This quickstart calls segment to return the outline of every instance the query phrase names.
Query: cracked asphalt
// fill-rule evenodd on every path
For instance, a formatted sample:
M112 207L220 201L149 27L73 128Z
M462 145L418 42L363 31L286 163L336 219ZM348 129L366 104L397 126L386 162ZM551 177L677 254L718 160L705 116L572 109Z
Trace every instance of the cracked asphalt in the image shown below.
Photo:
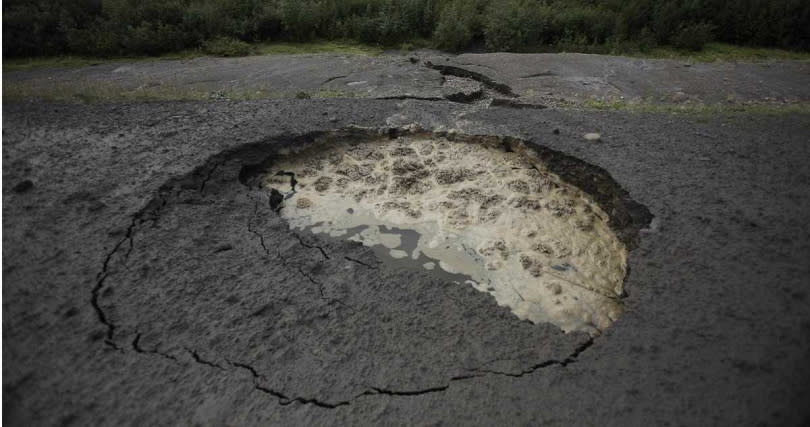
M810 233L805 216L810 206L810 118L805 114L730 114L705 117L602 111L499 108L441 100L387 99L283 99L279 100L81 104L3 103L3 397L4 421L10 425L370 425L457 424L644 425L801 425L810 421L806 403L810 397L810 316L807 279L810 269ZM630 252L624 315L599 337L563 333L553 326L520 321L486 294L442 281L426 272L398 270L381 263L366 247L292 232L272 210L271 196L250 185L250 177L274 150L308 142L316 131L381 132L414 124L426 130L520 137L576 177L595 177L648 209L654 218L630 215L636 247ZM601 142L584 141L586 132L600 132Z
M240 99L293 97L303 95L317 97L436 100L447 99L459 102L473 102L483 99L495 99L501 106L534 107L581 105L586 102L734 104L754 103L780 105L807 102L810 98L810 64L806 61L784 61L695 63L673 60L660 60L581 54L517 54L503 53L448 55L426 49L407 53L392 52L377 56L328 54L256 56L239 58L220 58L204 57L187 60L168 60L125 63L117 62L77 68L59 68L4 72L4 89L9 93L83 101L97 98L114 100L121 94L155 96L159 99L235 98Z

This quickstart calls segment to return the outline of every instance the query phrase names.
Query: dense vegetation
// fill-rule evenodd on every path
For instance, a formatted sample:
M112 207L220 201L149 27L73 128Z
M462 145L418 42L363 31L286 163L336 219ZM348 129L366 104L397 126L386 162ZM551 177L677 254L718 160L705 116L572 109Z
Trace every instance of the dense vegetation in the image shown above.
M738 44L810 50L810 1L806 0L5 0L3 4L3 56L10 57L67 54L106 55L158 54L198 47L215 54L242 54L249 50L249 43L263 41L306 41L314 39L345 39L384 45L419 42L449 50L458 50L475 47L501 51L553 50L560 49L587 51L636 49L643 51L657 45L696 50L712 40Z

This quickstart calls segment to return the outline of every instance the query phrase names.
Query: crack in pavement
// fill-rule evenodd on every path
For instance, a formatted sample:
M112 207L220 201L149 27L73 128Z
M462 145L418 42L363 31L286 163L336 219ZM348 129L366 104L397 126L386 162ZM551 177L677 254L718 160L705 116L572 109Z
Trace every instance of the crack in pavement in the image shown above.
M106 314L99 302L100 292L103 287L108 274L109 264L113 256L126 241L130 240L130 248L128 254L132 249L132 235L137 219L137 215L132 218L130 225L129 224L124 237L115 244L113 248L105 257L103 262L101 271L97 274L96 283L91 292L91 298L90 302L96 314L99 321L106 327L105 344L116 350L123 350L113 341L112 341L115 329L115 325L108 319Z
M547 367L556 366L564 367L577 361L579 356L594 343L590 338L586 343L579 346L566 358L549 360L536 364L518 373L504 372L482 368L466 369L467 374L451 377L445 384L421 389L399 390L383 387L367 385L367 389L349 400L334 402L330 402L308 397L291 397L279 391L262 384L263 376L252 366L246 363L225 360L232 368L248 370L253 378L254 388L260 392L276 397L281 405L297 403L328 409L333 409L349 405L356 400L366 396L375 396L382 395L394 397L417 396L448 391L453 382L493 375L521 377L535 373ZM151 221L156 222L168 201L166 194L161 194L147 204L144 209L133 215L124 235L105 256L91 292L91 302L100 323L106 327L104 344L124 354L126 349L114 341L116 326L109 317L100 303L106 280L109 276L113 258L127 245L126 252L122 252L123 262L127 261L134 248L134 237L137 227ZM232 371L227 367L202 357L198 351L187 347L182 347L191 358L181 358L175 353L161 351L156 348L149 349L142 346L142 333L137 331L130 344L132 351L137 354L155 355L178 364L186 365L189 361L210 368L225 371ZM340 300L327 297L324 291L325 285L306 272L302 266L293 264L278 250L275 256L285 266L293 268L310 282L317 286L321 299L340 304L357 313L356 309ZM256 236L262 248L267 256L273 256L263 234L254 228L253 221L259 214L260 201L254 199L254 211L247 223L247 231ZM308 249L317 249L326 261L331 259L324 248L307 242L298 234L291 233L301 246ZM200 193L204 190L206 182L212 178L217 169L224 162L220 162L211 167L199 188ZM345 261L353 262L371 269L379 268L349 256L344 256ZM272 197L268 197L268 201L272 209Z
M278 391L262 385L259 382L263 377L250 365L243 363L230 361L226 359L228 363L237 368L247 370L252 376L255 389L263 393L271 395L277 398L280 405L285 406L297 402L304 404L311 404L318 407L332 409L349 404L349 401L344 401L332 404L333 403L324 402L317 399L299 397L291 398Z
M490 106L496 107L500 107L516 109L545 109L548 107L546 105L538 104L527 103L517 102L513 100L509 99L496 98L491 100Z
M295 265L282 255L281 249L277 249L275 257L285 266L294 268L297 272L317 287L321 299L329 302L341 305L355 313L358 311L355 308L339 299L327 297L324 291L324 285L305 272L301 266ZM251 221L258 213L259 203L255 201L254 210L254 215L248 220L247 227L248 231L258 237L260 244L267 256L273 256L267 246L263 234L253 229L251 225ZM301 246L310 249L318 249L325 259L330 259L325 250L319 246L306 244L298 234L291 232L290 234L296 238Z
M185 350L191 355L195 362L208 366L222 370L226 369L213 362L203 359L196 350L190 349L185 346Z
M324 249L323 247L316 245L312 245L304 242L303 238L297 233L293 232L291 232L292 235L296 237L300 244L305 247L311 249L317 249L321 252L322 256L326 259L330 259L330 258L327 253Z
M562 360L548 360L538 364L534 365L529 368L524 370L517 374L513 373L477 368L468 371L481 372L487 374L506 376L519 378L533 373L537 370L552 366L558 366L565 367L570 364L577 362L579 355L591 346L594 342L592 338L589 338L589 340L577 347L571 355Z
M148 350L140 346L141 333L139 331L133 340L131 344L133 349L136 353L145 354L152 354L166 358L170 360L177 361L176 357L168 353L161 352L156 349Z
M201 184L199 191L201 193L203 193L206 185L218 168L223 164L224 164L224 161L219 161L221 162L216 162L213 167L210 168L207 174L204 178Z
M556 73L549 71L544 71L542 72L531 74L518 77L521 79L528 79L532 78L543 77L556 76ZM471 65L469 64L464 64L467 65Z
M498 82L491 78L483 74L472 71L459 67L447 65L440 65L434 64L427 60L424 65L429 68L439 71L443 75L450 75L458 77L467 78L477 81L486 87L506 96L514 98L519 96L513 92L511 87L503 83Z
M321 86L331 82L339 79L348 77L350 75L339 75L341 76L337 76L329 78L322 83L321 82Z
M254 215L249 218L247 225L247 230L251 233L258 237L261 246L267 255L270 255L270 251L266 245L263 234L258 232L251 227L251 222L253 218L257 215L258 211L258 203L255 203L254 211Z
M112 321L110 321L100 303L101 292L104 287L108 274L109 266L112 258L125 242L129 242L127 251L124 255L124 263L128 259L134 247L134 237L135 227L149 221L156 221L160 214L160 211L167 205L167 200L162 196L149 202L144 209L133 215L127 228L124 237L117 242L111 251L107 253L103 261L101 270L96 276L96 283L91 291L90 303L94 310L100 323L102 323L106 328L104 343L108 346L117 351L123 351L123 349L113 340L116 326ZM157 204L149 210L150 206Z
M436 102L444 101L448 101L448 99L443 97L422 97L407 95L396 95L392 96L387 96L375 98L381 100L416 100Z
M376 270L379 269L377 266L373 266L360 260L348 256L344 256L344 258L348 261L356 263L368 268Z
M357 309L339 299L327 297L324 291L324 284L314 279L311 275L304 271L302 267L291 262L283 255L280 249L276 249L276 257L284 266L293 267L300 274L317 287L321 299L331 303L336 303L348 309L354 313L357 313ZM258 214L259 204L255 201L254 208L254 215L248 221L247 227L249 232L257 236L260 240L261 245L267 255L271 256L270 251L265 242L263 235L251 227L251 220ZM306 244L302 237L296 233L290 231L290 235L294 236L301 246L310 249L318 249L322 256L327 260L331 259L325 250L321 246Z
M479 83L486 88L499 94L511 98L520 98L520 95L516 94L509 85L497 81L483 74L460 67L456 66L434 64L429 61L424 61L424 66L438 71L443 75L449 75L461 78L470 79ZM462 92L446 95L445 99L452 102L469 104L481 100L490 99L489 107L499 107L517 109L546 109L547 105L521 102L510 99L492 97L483 90L479 90L470 94L466 94ZM521 77L522 78L538 77L553 74L539 73L537 74ZM393 97L393 99L400 99L400 97ZM461 64L464 65L475 65L473 64ZM436 100L425 98L430 101ZM391 99L389 98L379 98L382 99Z
M282 256L280 251L278 251L277 256L282 262L283 265L288 266L293 266L300 274L317 287L321 299L330 303L335 303L340 305L348 309L354 313L358 313L355 308L339 299L327 297L324 291L324 286L322 282L317 281L309 274L305 272L301 266L295 265L294 266L283 256Z

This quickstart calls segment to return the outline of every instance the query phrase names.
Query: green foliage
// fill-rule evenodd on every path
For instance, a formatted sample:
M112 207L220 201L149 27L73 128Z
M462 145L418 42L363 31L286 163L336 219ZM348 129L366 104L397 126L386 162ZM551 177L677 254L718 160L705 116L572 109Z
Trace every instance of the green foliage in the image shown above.
M560 10L555 13L556 18L558 22L559 31L566 37L579 39L584 44L591 44L604 43L612 33L615 27L616 15L613 11L606 9L601 9L595 6L583 6L581 7L568 7Z
M279 9L282 25L285 32L290 39L296 41L304 41L312 39L316 36L321 22L321 3L313 0L281 0Z
M472 43L480 18L474 4L461 0L456 0L445 6L440 14L433 37L436 46L442 49L453 51L459 51L468 47Z
M251 44L232 37L217 37L217 38L205 41L203 45L203 51L208 54L217 56L230 57L245 56L250 54L253 50Z
M639 33L637 46L640 52L648 52L655 48L657 43L653 32L647 27L643 27Z
M532 44L539 43L544 35L548 33L551 27L552 11L540 0L508 0L493 2L489 8L484 26L484 32L487 49L496 50L510 51L519 49Z
M484 45L491 50L519 51L572 49L588 51L647 50L669 45L685 49L698 49L707 42L715 41L738 44L810 50L810 1L806 0L8 0L3 2L3 57L25 57L73 54L98 56L155 55L182 50L203 48L209 49L227 39L235 50L234 39L248 43L273 41L350 40L387 46L429 39L432 44L443 49L458 50Z
M713 26L706 23L699 23L697 24L682 24L674 35L670 39L671 44L676 48L684 49L694 51L699 51L703 49L704 45L711 41L712 36Z

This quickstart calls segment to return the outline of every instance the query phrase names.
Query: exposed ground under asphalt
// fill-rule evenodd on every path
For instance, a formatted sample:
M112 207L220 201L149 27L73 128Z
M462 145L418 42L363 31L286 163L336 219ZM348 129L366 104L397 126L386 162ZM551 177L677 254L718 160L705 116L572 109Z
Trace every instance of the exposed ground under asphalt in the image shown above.
M810 421L810 288L810 231L806 219L810 206L810 118L805 114L727 114L710 117L577 110L494 108L439 99L286 99L282 100L82 104L12 103L3 104L3 420L10 425L368 425L454 424L649 425L801 425ZM426 271L403 270L384 264L366 247L293 231L273 210L273 195L251 184L267 158L281 148L306 144L325 132L352 137L400 134L416 127L430 131L518 138L538 151L556 173L592 195L630 246L623 315L598 338L520 320L485 293L443 281ZM805 81L801 73L769 87ZM582 139L587 132L600 132L599 143ZM483 74L473 80L507 85Z

